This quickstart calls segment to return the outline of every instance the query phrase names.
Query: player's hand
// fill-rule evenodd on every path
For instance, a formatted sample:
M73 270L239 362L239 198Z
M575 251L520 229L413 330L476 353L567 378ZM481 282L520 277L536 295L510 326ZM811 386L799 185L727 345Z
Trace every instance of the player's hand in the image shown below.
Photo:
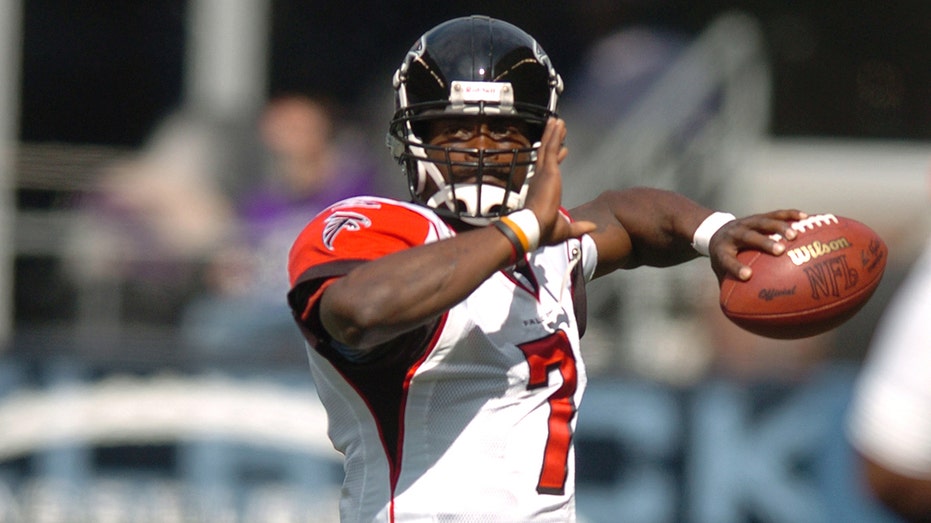
M543 134L535 168L535 173L530 182L525 207L534 211L540 224L541 234L540 245L551 245L559 243L569 238L581 236L586 233L593 231L596 227L594 223L584 221L570 222L559 212L561 201L561 179L560 164L568 154L568 149L563 145L567 133L565 123L562 119L550 118L547 123Z
M786 240L794 239L797 233L791 226L792 222L805 219L807 214L796 209L772 211L768 213L748 216L725 224L711 238L709 244L709 252L712 268L720 281L725 275L729 274L745 282L752 276L752 269L738 261L737 256L739 251L754 249L776 256L783 254L786 249ZM781 238L773 237L778 234Z

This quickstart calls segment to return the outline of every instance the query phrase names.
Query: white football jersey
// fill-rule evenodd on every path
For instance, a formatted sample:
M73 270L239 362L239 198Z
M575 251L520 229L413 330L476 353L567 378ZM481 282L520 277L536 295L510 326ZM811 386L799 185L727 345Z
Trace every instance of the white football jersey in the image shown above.
M592 239L572 240L528 254L524 270L499 271L430 327L409 333L365 361L350 361L317 324L313 308L326 282L367 261L398 250L451 237L456 233L427 208L386 199L356 198L337 203L313 219L295 243L289 261L292 290L289 299L307 339L315 385L329 415L328 433L336 449L345 454L345 475L340 510L342 521L508 521L575 521L573 440L577 409L587 380L579 351L579 336L584 327L584 282L592 277L597 257Z

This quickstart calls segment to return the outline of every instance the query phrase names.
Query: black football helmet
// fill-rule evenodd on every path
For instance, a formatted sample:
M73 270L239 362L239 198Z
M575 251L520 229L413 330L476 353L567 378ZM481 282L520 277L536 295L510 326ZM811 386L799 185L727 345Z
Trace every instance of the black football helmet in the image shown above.
M544 51L530 35L512 24L484 16L470 16L447 21L426 32L409 51L393 77L396 111L389 127L388 144L407 176L411 195L416 201L434 208L440 213L477 225L483 225L498 217L523 207L529 181L532 176L543 129L548 118L556 115L558 97L564 85ZM427 144L424 131L431 120L456 116L505 117L520 120L529 127L531 146L523 149L485 150L442 147ZM468 183L448 181L436 164L444 163L447 174L454 167L475 169L480 175ZM482 182L482 169L510 169L505 188ZM527 175L519 188L512 183L515 169L527 169ZM436 193L425 195L428 178L439 188ZM450 161L450 152L462 153L469 161ZM513 160L503 164L495 161L495 155L505 153Z

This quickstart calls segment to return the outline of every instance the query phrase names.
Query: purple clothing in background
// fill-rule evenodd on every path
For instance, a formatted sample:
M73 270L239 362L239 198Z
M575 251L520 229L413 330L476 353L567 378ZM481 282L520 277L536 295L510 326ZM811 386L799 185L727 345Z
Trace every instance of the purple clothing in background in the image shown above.
M329 184L321 190L312 194L298 195L289 192L280 185L266 184L244 195L238 210L243 239L254 250L258 265L254 284L259 287L255 291L274 300L279 300L288 287L286 267L288 255L293 240L308 222L317 214L333 203L348 197L374 193L376 169L359 159L344 156Z

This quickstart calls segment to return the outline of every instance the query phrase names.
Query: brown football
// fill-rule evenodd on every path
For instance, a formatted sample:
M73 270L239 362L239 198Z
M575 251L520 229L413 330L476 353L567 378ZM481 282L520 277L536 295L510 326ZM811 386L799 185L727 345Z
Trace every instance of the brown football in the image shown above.
M737 325L756 334L777 339L796 339L816 335L837 327L855 315L871 297L879 284L885 269L888 253L885 243L871 228L855 220L830 214L818 214L792 224L798 234L794 240L788 241L786 253L776 256L753 250L739 252L738 259L753 269L753 276L745 283L727 275L720 285L720 306L725 315Z

